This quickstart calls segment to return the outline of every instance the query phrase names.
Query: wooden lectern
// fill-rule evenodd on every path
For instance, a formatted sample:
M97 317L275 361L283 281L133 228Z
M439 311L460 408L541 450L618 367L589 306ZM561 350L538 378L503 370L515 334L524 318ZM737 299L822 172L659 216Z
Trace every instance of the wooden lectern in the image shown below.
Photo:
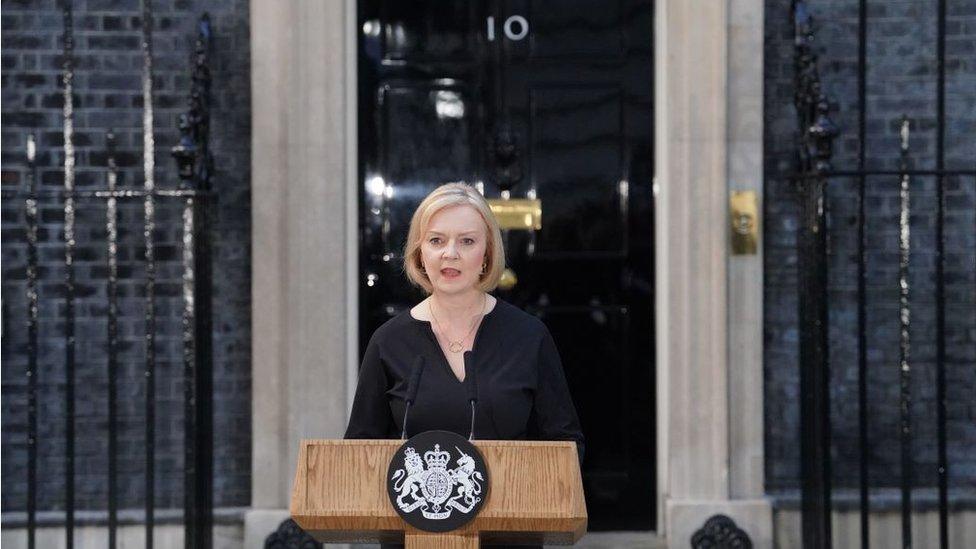
M485 503L477 517L457 530L443 533L424 532L408 525L395 511L389 499L386 478L390 461L403 440L302 440L290 508L292 519L317 541L340 543L346 542L405 543L406 548L478 548L479 542L522 543L571 545L582 537L587 528L587 516L575 442L561 441L474 441L486 462L491 484Z

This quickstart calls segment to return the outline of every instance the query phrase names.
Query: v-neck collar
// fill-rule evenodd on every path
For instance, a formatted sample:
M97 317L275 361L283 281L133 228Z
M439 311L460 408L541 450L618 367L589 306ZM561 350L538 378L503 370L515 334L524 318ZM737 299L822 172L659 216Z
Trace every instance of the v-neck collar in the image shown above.
M407 309L407 315L410 320L417 324L420 328L424 330L434 347L442 365L451 379L459 385L463 385L467 382L468 376L466 371L464 381L459 379L452 369L448 358L438 341L432 327L432 322L415 318ZM472 355L472 361L477 352L480 348L479 344L481 337L486 325L490 320L501 305L501 300L496 297L496 302L492 310L484 314L476 331L471 351Z

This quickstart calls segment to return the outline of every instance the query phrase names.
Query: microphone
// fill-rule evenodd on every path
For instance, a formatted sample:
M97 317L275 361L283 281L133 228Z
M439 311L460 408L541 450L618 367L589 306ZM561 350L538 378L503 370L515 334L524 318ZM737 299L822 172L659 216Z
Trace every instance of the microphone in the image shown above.
M422 373L425 365L425 361L423 355L418 355L415 359L412 368L411 374L408 385L405 409L402 425L402 431L401 435L403 440L407 438L407 422L409 410L411 406L415 401L419 388Z
M471 424L469 440L473 440L475 423L476 404L478 399L477 394L477 377L471 350L463 354L465 370L465 380L467 383L467 396L471 406Z

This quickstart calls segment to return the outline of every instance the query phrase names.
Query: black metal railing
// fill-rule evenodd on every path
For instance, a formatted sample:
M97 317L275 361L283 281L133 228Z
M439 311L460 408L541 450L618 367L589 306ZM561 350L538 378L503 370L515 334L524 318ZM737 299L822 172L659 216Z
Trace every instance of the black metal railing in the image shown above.
M178 189L161 189L155 183L155 142L153 124L153 16L151 0L142 0L143 188L119 188L115 135L111 130L106 133L105 189L75 189L74 112L75 80L72 1L63 4L63 130L64 188L38 190L36 139L31 133L26 146L26 186L17 191L3 191L4 200L23 200L26 242L27 342L27 464L26 523L28 548L36 547L38 504L38 360L40 339L39 306L46 299L57 300L60 296L46 297L40 286L38 251L39 210L59 207L64 218L63 291L65 351L65 408L64 515L65 547L73 548L77 506L75 497L76 421L76 348L75 287L76 233L104 234L107 258L106 297L107 331L106 367L107 385L107 523L109 547L116 547L120 493L119 472L119 314L118 301L120 240L119 235L119 208L126 203L142 203L145 314L144 318L145 448L144 509L145 547L152 548L155 519L156 328L159 312L156 307L156 254L157 204L182 206L181 310L184 402L184 522L186 547L205 548L212 547L213 499L213 382L211 229L215 196L210 187L213 161L209 148L210 76L208 61L212 32L208 14L200 19L193 60L189 110L180 120L181 141L172 149L181 182ZM105 208L104 227L78 225L76 213L90 209Z
M795 103L799 119L798 170L794 177L802 215L797 242L800 337L801 511L804 548L831 548L831 471L830 376L828 322L828 179L857 186L857 377L860 537L862 549L869 547L871 506L869 465L871 421L868 412L867 264L865 253L867 245L865 200L869 176L897 178L899 184L898 293L899 353L898 380L901 537L903 547L912 547L912 495L917 470L912 449L915 426L912 421L914 359L910 347L912 309L909 270L913 180L934 176L936 193L934 302L935 312L935 381L936 481L940 548L948 548L948 463L947 452L945 241L946 178L976 178L976 169L945 169L945 139L946 129L945 84L946 1L939 0L937 6L935 169L914 169L911 160L911 121L904 115L900 122L899 166L896 170L866 168L866 89L867 1L859 0L858 23L857 99L859 108L857 170L832 170L832 141L839 132L830 118L828 99L822 87L813 44L813 26L807 2L792 1L794 32Z

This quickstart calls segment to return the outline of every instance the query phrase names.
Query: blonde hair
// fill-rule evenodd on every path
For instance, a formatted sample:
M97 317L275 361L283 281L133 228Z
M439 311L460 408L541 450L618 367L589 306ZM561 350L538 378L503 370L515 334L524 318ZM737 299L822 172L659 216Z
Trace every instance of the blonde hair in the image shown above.
M430 193L418 206L412 217L404 250L404 270L409 281L429 294L433 293L433 287L427 274L422 270L421 255L421 243L431 219L436 213L447 207L465 205L473 207L481 216L486 226L487 242L485 256L485 271L476 285L481 291L490 292L497 287L505 267L505 256L499 225L486 200L473 186L463 183L449 183L440 186Z

